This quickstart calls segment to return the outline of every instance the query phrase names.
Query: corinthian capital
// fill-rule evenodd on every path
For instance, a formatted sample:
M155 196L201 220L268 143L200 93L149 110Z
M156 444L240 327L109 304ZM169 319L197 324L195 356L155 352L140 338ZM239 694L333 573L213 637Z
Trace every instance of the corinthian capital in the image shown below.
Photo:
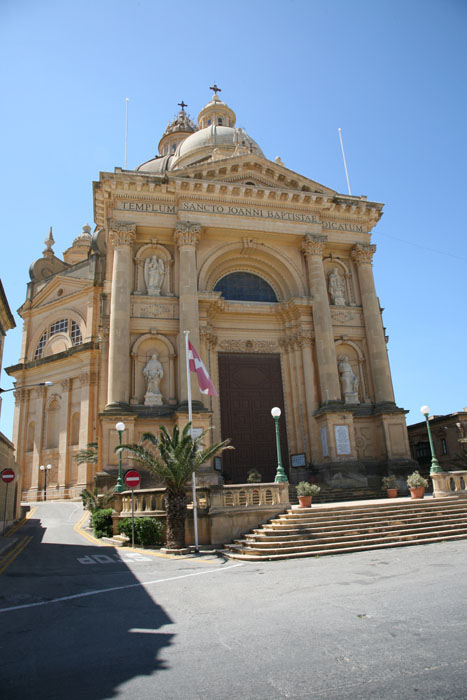
M308 233L305 239L302 243L302 251L306 257L313 255L317 255L322 256L324 252L324 248L327 241L327 236L323 235L314 234Z
M187 246L192 246L196 247L200 240L201 224L193 224L189 222L177 222L174 234L174 239L178 246L178 247Z
M357 264L361 264L366 263L371 264L373 256L376 250L376 245L372 244L356 244L352 250L351 257Z
M126 245L130 245L134 242L136 235L136 225L112 220L110 223L110 231L109 238L111 243L115 247Z

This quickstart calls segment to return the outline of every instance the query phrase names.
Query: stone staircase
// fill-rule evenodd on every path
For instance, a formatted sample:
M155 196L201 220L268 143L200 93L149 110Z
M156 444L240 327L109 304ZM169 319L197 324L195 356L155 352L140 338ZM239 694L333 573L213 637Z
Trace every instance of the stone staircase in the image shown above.
M231 544L225 545L225 553L229 558L247 560L269 560L317 556L429 543L446 540L467 539L467 499L454 497L417 500L408 498L390 499L368 502L356 502L345 504L314 505L310 508L300 508L296 506Z
M328 503L365 500L381 499L384 492L380 489L373 489L369 487L353 488L334 488L328 487L319 483L321 490L318 495L313 496L313 503ZM291 505L298 504L298 499L295 485L289 484L289 497Z

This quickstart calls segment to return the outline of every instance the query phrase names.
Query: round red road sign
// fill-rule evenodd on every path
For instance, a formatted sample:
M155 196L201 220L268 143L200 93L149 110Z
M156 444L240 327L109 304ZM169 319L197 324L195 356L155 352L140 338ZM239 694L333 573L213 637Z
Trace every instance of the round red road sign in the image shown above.
M126 486L131 489L137 488L141 482L141 477L139 472L135 470L130 470L125 473L124 477L124 481Z
M12 469L8 468L1 470L0 476L1 480L5 483L10 483L14 481L15 477L15 473Z

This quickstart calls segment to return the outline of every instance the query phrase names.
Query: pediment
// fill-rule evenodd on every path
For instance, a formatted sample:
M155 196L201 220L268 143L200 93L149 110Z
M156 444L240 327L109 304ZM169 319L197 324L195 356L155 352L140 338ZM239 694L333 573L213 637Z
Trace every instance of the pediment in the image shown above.
M72 278L62 275L55 275L49 282L45 281L35 295L32 301L30 308L35 309L54 303L58 303L82 291L82 290L92 286L92 282L88 280Z
M330 196L337 195L336 191L286 168L283 164L271 161L253 154L218 159L214 159L171 172L168 177L186 178L226 184L238 184L243 186L250 185L259 189L263 188L316 193Z

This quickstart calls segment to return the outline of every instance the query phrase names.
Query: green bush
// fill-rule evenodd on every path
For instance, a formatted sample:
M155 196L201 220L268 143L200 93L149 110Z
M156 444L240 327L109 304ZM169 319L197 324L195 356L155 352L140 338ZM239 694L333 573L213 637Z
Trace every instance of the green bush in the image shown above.
M91 521L95 536L99 538L104 536L108 537L112 537L113 534L112 517L113 508L108 508L106 509L97 509L92 512Z
M135 539L135 543L140 545L147 546L163 543L164 524L161 520L149 517L136 517L134 523ZM132 518L125 518L118 521L118 530L119 534L124 534L131 539L132 535Z

